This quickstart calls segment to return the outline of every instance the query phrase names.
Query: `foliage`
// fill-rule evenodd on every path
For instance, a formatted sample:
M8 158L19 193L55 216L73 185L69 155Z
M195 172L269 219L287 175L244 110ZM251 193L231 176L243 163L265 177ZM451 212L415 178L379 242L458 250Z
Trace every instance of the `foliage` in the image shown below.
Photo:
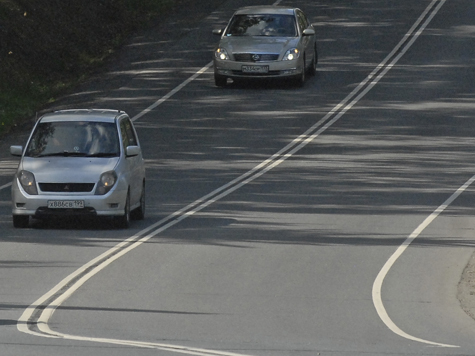
M8 131L18 119L29 117L43 104L54 99L57 95L102 64L107 56L113 52L131 32L148 25L156 15L170 8L175 0L0 0L0 135Z

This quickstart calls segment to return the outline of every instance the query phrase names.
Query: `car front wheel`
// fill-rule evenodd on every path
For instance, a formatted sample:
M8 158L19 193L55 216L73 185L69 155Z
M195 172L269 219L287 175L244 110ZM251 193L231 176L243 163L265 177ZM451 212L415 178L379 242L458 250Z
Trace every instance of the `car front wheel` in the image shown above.
M315 47L314 52L314 54L311 65L309 69L309 73L311 76L315 76L317 71L317 67L318 59L317 49Z
M131 217L135 220L143 220L145 217L145 181L143 184L140 200L140 206L134 210L131 214Z
M217 74L214 75L215 85L219 87L223 87L226 86L227 82L227 78L224 76Z
M297 87L301 87L304 85L306 78L306 71L307 71L305 58L304 57L303 64L303 68L301 74L300 73L297 77L296 75L295 83Z
M124 209L124 213L123 215L114 217L114 225L118 228L122 229L126 229L129 227L130 223L130 194L128 191L127 195Z
M27 228L29 225L29 216L27 215L13 215L13 224L15 228Z

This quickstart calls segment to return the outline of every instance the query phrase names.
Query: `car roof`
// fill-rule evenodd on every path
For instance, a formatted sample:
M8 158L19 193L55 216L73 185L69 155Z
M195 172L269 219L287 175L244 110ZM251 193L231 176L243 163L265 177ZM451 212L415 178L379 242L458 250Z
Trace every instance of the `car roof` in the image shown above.
M280 6L274 6L271 5L267 6L251 6L245 7L238 9L235 13L235 15L252 14L275 14L290 15L294 15L296 8L291 8Z
M40 118L41 122L48 122L71 121L84 121L107 122L114 122L117 118L127 114L123 111L118 110L102 109L72 109L68 110L63 110L51 112L44 115Z

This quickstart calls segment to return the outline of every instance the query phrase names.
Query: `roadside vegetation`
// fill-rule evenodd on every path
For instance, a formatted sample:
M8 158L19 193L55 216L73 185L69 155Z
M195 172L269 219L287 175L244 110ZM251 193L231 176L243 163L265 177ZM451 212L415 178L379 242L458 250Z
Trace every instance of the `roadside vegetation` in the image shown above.
M123 42L132 32L150 25L159 14L167 13L173 6L175 0L85 0L75 1L53 0L0 0L0 138L27 118L31 117L43 106L54 101L59 95L69 90L103 65L105 61Z

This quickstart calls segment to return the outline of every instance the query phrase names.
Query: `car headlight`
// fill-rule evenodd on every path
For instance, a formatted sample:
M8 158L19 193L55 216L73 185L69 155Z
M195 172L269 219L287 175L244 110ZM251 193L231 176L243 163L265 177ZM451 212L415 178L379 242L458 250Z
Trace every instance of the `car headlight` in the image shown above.
M21 170L18 174L17 176L19 181L25 192L31 195L37 195L38 193L36 183L36 181L33 173L29 172L30 171Z
M217 48L215 52L215 55L217 59L224 60L229 60L229 56L227 52L224 48Z
M290 60L294 60L298 58L299 58L300 54L299 50L296 48L291 48L293 49L289 49L285 54L283 58L284 61Z
M117 175L114 171L110 171L102 174L97 185L96 192L95 190L95 195L102 195L106 194L110 191L117 181Z

